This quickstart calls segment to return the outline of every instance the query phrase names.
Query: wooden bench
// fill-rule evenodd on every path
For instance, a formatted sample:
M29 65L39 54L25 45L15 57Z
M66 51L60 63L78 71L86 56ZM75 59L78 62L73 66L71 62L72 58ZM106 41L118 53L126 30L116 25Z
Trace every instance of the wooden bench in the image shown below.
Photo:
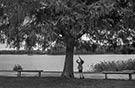
M105 74L105 79L108 79L107 74L128 74L129 76L129 80L132 80L132 74L135 74L135 71L104 71L101 73Z
M38 77L41 77L41 72L43 72L43 70L21 70L17 71L17 77L21 77L21 73L24 72L38 72Z

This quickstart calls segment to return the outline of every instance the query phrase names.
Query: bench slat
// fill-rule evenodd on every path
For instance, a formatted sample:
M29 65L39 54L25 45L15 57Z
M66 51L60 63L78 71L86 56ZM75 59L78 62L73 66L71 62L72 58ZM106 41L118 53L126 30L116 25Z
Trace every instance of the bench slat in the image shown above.
M135 72L130 72L132 71L128 72L116 71L105 71L101 73L106 74L135 74Z
M109 79L107 78L107 74L128 74L129 76L129 80L132 80L132 74L135 74L135 71L104 71L101 73L105 74L105 79Z
M21 71L16 71L18 72L17 76L20 77L21 77L21 73L24 72L38 72L38 77L41 77L41 72L43 72L43 70L19 70Z
M16 71L19 72L43 72L43 70L19 70L21 71Z

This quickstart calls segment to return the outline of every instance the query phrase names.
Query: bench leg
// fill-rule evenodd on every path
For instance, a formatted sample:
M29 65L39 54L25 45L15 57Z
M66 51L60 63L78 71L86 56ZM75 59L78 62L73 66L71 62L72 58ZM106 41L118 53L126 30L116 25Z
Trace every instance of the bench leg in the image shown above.
M129 74L129 80L132 80L132 74Z
M105 74L105 79L109 79L107 77L107 74Z
M41 77L41 72L39 72L39 77Z
M17 72L17 77L21 77L21 72Z

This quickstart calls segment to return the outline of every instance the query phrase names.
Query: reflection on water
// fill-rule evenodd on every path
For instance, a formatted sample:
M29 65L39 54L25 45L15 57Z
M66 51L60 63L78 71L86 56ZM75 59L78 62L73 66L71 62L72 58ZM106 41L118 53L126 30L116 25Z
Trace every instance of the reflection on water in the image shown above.
M40 69L46 71L62 71L63 69L65 57L64 55L34 55L30 56L26 55L0 55L0 70L12 70L14 66L14 65L19 64L24 68L22 69L31 69L35 70ZM84 61L84 70L87 71L91 69L89 67L93 64L95 64L101 61L105 61L120 60L126 60L130 58L134 59L135 57L135 55L80 55ZM74 55L74 70L77 71L77 65L75 61L79 58L78 57L77 55Z

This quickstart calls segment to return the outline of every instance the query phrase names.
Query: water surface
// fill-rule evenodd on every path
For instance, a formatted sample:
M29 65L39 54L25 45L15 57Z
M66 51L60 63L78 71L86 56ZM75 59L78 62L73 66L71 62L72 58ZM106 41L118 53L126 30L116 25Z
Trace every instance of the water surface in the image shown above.
M25 69L37 70L52 71L62 71L63 69L65 58L65 56L63 55L0 55L0 70L12 70L14 66L14 65L18 64L22 66L24 70ZM111 61L116 60L114 61L121 60L126 60L130 58L134 59L135 57L135 55L80 55L84 61L84 66L83 64L84 70L85 71L91 70L90 66L93 64L99 63L101 61ZM74 55L74 70L77 71L77 65L76 60L78 59L78 55Z

